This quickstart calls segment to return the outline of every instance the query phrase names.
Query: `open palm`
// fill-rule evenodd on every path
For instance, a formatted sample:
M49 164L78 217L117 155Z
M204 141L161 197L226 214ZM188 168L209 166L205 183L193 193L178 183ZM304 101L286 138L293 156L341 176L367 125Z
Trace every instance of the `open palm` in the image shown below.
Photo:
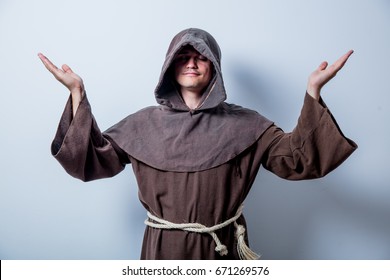
M45 56L41 53L37 54L47 69L52 73L54 77L66 87L68 88L71 94L72 98L72 104L73 116L75 116L76 112L85 92L83 82L80 76L73 72L68 65L64 64L61 69L56 66Z
M309 76L307 91L312 97L318 100L320 96L320 91L323 86L334 77L337 73L344 65L350 56L353 52L353 50L350 50L336 61L335 63L328 67L328 63L326 61L322 62L318 68Z
M64 64L61 69L59 68L50 61L47 57L40 53L38 55L41 60L47 69L52 73L54 77L70 90L71 92L75 91L79 91L83 92L84 88L82 79L76 74L74 73L68 65Z

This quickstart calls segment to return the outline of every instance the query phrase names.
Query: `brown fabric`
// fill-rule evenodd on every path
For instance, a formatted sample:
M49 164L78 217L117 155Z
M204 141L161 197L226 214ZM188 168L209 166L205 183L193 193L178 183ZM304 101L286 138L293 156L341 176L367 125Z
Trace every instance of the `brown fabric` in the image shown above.
M196 113L177 111L164 107L149 107L128 117L105 132L106 136L110 138L129 155L155 168L162 170L182 172L191 172L204 170L218 166L232 159L252 145L272 123L257 113L231 104L223 103L216 108Z
M61 119L54 139L51 146L51 152L59 161L69 174L84 181L109 177L113 176L124 169L125 164L129 162L122 155L122 159L116 152L119 148L114 149L115 143L110 143L107 139L103 138L91 111L90 105L85 95L81 102L75 118L72 119L73 112L72 111L71 96L65 107L63 115Z
M356 149L357 145L343 135L328 109L306 94L303 108L296 128L290 133L285 133L275 125L270 126L253 145L231 160L217 167L195 172L179 172L158 170L128 155L103 136L93 119L87 98L83 99L75 117L71 122L71 107L69 101L66 107L57 133L52 146L52 152L55 157L71 175L85 181L112 176L123 170L125 164L131 161L138 182L140 200L146 209L157 216L176 223L191 222L198 222L210 227L233 216L239 205L243 202L251 187L261 165L282 178L293 180L316 178L324 176L338 166ZM222 259L214 250L215 244L208 234L191 233L175 230L163 230L146 228L141 255L141 259ZM220 239L228 248L229 252L225 259L239 259L235 248L234 227L230 226L217 232ZM243 216L238 222L245 224Z

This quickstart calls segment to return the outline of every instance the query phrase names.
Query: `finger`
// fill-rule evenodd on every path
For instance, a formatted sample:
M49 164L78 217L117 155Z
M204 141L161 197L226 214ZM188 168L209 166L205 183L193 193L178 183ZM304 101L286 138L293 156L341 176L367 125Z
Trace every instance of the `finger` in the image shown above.
M66 64L62 65L62 68L64 72L69 73L73 73L72 69Z
M38 55L41 60L47 69L54 74L54 72L57 72L59 70L57 66L56 66L45 56L41 53L38 54Z
M50 67L50 65L54 65L48 58L41 53L38 53L38 56L46 67Z
M337 71L338 71L344 66L348 59L353 53L355 51L351 50L349 51L342 56L333 64L336 70Z
M46 58L42 53L38 53L38 57L43 61L44 58Z
M325 70L328 65L328 62L325 61L321 63L317 69L318 71L322 71Z

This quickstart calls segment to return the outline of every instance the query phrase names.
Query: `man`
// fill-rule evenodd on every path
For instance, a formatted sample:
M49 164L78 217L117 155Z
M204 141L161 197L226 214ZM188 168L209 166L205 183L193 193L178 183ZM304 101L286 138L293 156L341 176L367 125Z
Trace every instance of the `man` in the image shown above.
M355 143L345 137L320 97L320 90L343 66L353 51L348 52L329 67L324 61L309 77L303 108L296 127L291 133L285 133L269 120L254 111L224 102L226 95L220 65L221 54L218 44L210 34L202 30L191 28L178 33L170 44L155 93L156 100L161 105L146 108L129 116L102 134L94 119L86 96L82 79L65 64L60 70L41 54L38 55L48 70L70 90L71 95L60 122L52 147L53 155L71 175L84 181L113 176L123 170L126 164L131 163L138 183L140 200L148 212L148 218L141 255L142 259L254 259L259 257L246 246L245 220L242 214L242 204L252 185L261 165L282 178L293 180L317 178L324 176L343 162L357 147Z

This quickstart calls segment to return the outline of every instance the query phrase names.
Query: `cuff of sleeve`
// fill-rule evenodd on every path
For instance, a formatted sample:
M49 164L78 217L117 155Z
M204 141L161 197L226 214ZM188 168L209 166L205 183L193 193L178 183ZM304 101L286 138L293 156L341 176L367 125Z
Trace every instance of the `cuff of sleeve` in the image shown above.
M298 124L294 130L301 130L297 133L293 134L298 136L292 139L294 145L298 147L302 147L307 138L311 136L319 126L325 125L325 123L332 123L338 131L339 135L340 135L348 141L352 147L356 148L358 146L353 141L345 137L336 121L331 112L321 97L318 101L306 93L304 100L304 102L298 122Z
M357 148L357 144L353 141L345 136L341 130L336 120L322 98L318 101L306 93L302 110L298 122L298 126L294 129L300 129L299 133L294 135L299 135L299 138L293 139L294 144L298 146L302 147L307 138L311 136L319 127L324 126L334 126L334 128L338 133L350 146L353 150Z
M51 152L54 157L58 154L61 147L70 128L74 126L74 123L78 123L77 119L83 118L82 115L88 114L90 111L90 106L85 92L81 101L75 116L73 118L72 99L70 95L68 99L61 117L59 123L55 136L52 142L51 148Z
M321 97L319 101L318 101L312 97L306 92L303 105L300 116L298 122L300 128L304 130L300 135L310 135L318 126L323 115L328 111L329 111L327 107L323 101Z

